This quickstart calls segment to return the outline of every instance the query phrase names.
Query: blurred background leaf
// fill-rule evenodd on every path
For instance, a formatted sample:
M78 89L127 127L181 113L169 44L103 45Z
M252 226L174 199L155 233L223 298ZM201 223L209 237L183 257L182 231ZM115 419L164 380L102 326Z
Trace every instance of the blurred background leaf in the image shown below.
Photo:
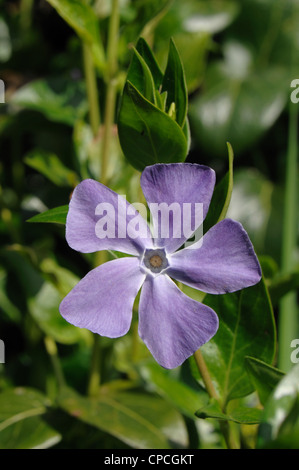
M64 123L73 126L75 122L87 112L87 104L85 98L84 82L72 81L69 76L67 79L61 79L39 80L31 82L18 90L13 96L9 104L38 111L44 114L48 119Z
M276 448L299 449L298 439L299 431L298 409L299 400L298 380L299 366L297 363L291 370L277 385L266 403L263 414L262 423L259 430L258 443L259 448Z
M28 388L17 388L4 390L0 395L2 405L0 415L0 449L29 449L46 448L51 447L59 442L61 437L46 421L42 419L51 403L49 399L36 390Z
M135 448L164 449L170 448L167 437L167 429L172 429L171 436L171 440L176 440L176 431L182 424L180 417L174 410L158 397L135 392L127 393L129 392L114 393L108 389L107 392L103 388L103 394L96 399L91 400L78 396L73 390L65 390L59 400L60 406L68 412L76 417L117 437L121 440Z

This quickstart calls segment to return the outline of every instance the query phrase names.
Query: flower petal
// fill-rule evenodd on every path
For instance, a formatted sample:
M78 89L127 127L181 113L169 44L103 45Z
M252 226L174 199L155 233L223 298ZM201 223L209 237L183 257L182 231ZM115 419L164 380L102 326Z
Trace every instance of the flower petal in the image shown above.
M158 363L165 368L174 368L179 366L201 346L209 340L216 332L218 328L218 318L215 312L211 308L188 297L180 291L173 281L166 275L161 275L156 277L148 276L145 281L142 288L139 307L139 334Z
M259 282L261 278L261 269L253 247L246 232L240 223L229 219L224 219L209 230L204 236L202 240L187 248L181 250L171 255L169 262L170 266L167 271L167 274L183 283L207 293L218 294L222 294L239 290L253 285Z
M144 218L121 196L95 180L88 179L81 182L75 189L72 196L69 207L66 224L66 238L70 247L78 251L86 253L109 249L135 255L141 254L146 247L151 248L152 242L149 228ZM130 225L134 228L130 230Z
M144 194L150 208L153 224L155 243L156 247L165 247L168 252L173 252L183 244L194 232L201 224L207 213L214 188L215 182L215 172L210 168L202 165L187 163L176 163L172 164L157 164L152 166L146 167L141 176L140 182ZM162 218L157 211L158 205L162 203L167 206L170 210L164 209Z
M60 305L60 314L70 323L79 327L86 328L95 333L113 338L121 336L127 333L130 327L132 316L132 311L134 300L144 280L145 276L139 269L139 260L135 257L125 257L105 263L89 272L72 290L63 300Z

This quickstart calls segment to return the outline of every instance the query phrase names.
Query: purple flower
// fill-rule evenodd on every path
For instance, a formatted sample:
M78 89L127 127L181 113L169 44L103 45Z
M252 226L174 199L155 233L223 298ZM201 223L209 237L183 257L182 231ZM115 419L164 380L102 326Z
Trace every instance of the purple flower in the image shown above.
M184 163L158 164L145 168L141 176L141 186L150 209L155 237L153 238L146 220L127 201L105 186L93 180L84 180L75 188L70 204L66 225L66 239L71 248L86 253L109 249L123 252L134 256L124 257L104 263L88 273L63 300L60 306L60 313L69 322L103 336L119 337L127 333L131 325L133 303L141 287L139 306L139 334L158 363L166 368L174 368L180 365L200 347L214 336L218 328L218 317L211 308L186 296L171 278L207 293L220 294L236 291L255 284L261 279L261 270L251 242L241 224L229 219L224 219L209 230L203 237L192 245L179 249L201 224L207 213L215 184L215 172L206 166ZM161 212L154 210L162 202L169 208L184 209L189 205L202 208L202 217L197 218L195 210L189 213L190 226L181 218L174 220L175 211L167 211L167 220L161 216ZM163 233L167 222L170 235Z

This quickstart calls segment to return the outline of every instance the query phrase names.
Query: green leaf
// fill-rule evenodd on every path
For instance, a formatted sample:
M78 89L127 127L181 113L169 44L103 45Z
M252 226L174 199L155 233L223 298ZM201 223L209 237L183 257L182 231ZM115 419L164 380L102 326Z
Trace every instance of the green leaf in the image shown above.
M44 413L51 404L50 400L43 394L36 390L29 388L18 387L13 389L7 389L0 394L1 407L0 414L0 431L1 431L10 425L22 419Z
M230 420L231 420L237 423L244 424L259 424L261 420L262 414L262 410L255 408L251 408L243 406L241 406L232 410L229 414Z
M245 357L245 365L250 378L254 386L257 391L262 405L264 405L275 387L284 375L283 372L253 357Z
M173 5L173 0L164 0L160 1L155 0L153 1L147 1L142 4L140 4L141 8L139 11L139 16L142 23L142 28L140 36L150 38L152 38L155 33L158 26L161 21ZM138 32L140 29L138 27Z
M215 399L211 399L209 403L204 407L196 411L196 416L202 419L213 418L219 420L230 421L235 422L241 424L258 424L261 419L261 415L262 411L258 409L241 406L234 408L231 412L227 413L222 412L219 404Z
M9 298L6 291L6 286L7 276L6 272L2 269L0 267L0 302L1 308L0 306L0 311L5 313L6 317L11 321L17 323L21 322L22 316L21 311L15 306Z
M216 186L214 191L207 216L204 222L204 230L206 231L214 225L219 222L225 218L228 210L231 199L233 188L233 160L234 156L232 146L227 142L228 151L229 169L225 176L222 179Z
M61 161L56 155L45 151L36 149L25 156L24 160L26 164L38 171L48 178L51 181L58 186L69 186L74 187L79 183L77 174L73 171L65 167Z
M60 441L61 437L43 418L51 404L50 400L46 396L35 389L18 387L13 389L7 389L0 394L1 407L0 414L0 449L21 449L48 448Z
M147 66L152 76L154 82L154 86L155 90L159 90L162 83L163 74L159 67L151 50L147 43L143 38L139 38L136 46L136 50ZM127 77L127 80L131 82L142 94L142 82L140 86L140 83L142 76L141 64L138 58L135 52L132 58Z
M103 389L103 393L96 398L90 399L81 396L72 390L68 389L64 390L61 395L59 401L59 405L70 414L85 422L114 436L134 448L153 449L158 449L169 448L168 440L163 431L167 429L175 429L179 426L181 422L178 414L163 401L159 398L151 395L134 392L127 394L123 392L115 392L107 389L105 394Z
M184 161L187 153L187 141L183 132L179 125L168 116L143 97L131 83L127 82L124 89L118 123L119 137L122 149L128 161L136 168L141 171L147 166L156 163L167 163Z
M27 220L27 222L42 223L53 223L64 224L65 226L66 220L66 219L69 207L68 205L63 205L65 206L61 206L51 209L40 214L38 214Z
M156 92L155 85L153 77L150 69L147 64L143 58L135 48L131 64L127 76L127 80L132 83L141 94L149 101L154 104L156 104Z
M0 18L0 33L1 43L0 58L0 62L5 62L9 60L11 56L12 52L12 43L10 35L9 28L7 24L1 16Z
M163 74L151 50L151 49L147 43L144 38L139 38L138 43L137 41L136 49L140 54L148 66L154 79L155 87L158 91L162 83L163 78Z
M212 308L219 315L219 328L215 336L201 348L202 353L212 378L224 404L235 398L239 398L250 394L254 389L245 368L245 357L250 355L268 363L272 362L275 351L275 327L272 309L264 282L263 280L256 285L245 289L239 292L223 295L207 295L204 299L204 303Z
M299 272L298 267L296 270L288 274L280 274L270 281L268 285L269 292L273 306L276 307L282 297L291 291L297 290L299 287Z
M212 35L223 31L236 17L240 7L238 3L234 1L229 1L221 2L217 0L201 1L185 0L182 2L176 1L172 3L171 8L168 13L158 26L156 33L158 37L166 38L173 37L175 43L180 55L183 65L189 92L194 92L202 83L205 73L208 53L214 47ZM163 55L167 55L167 50L163 51Z
M155 92L156 99L156 103L157 107L163 111L164 113L166 110L166 106L167 92L163 92L161 95L160 93L157 89ZM183 129L184 134L186 135L185 130L185 126Z
M36 295L28 300L28 309L30 313L43 333L51 337L56 341L62 344L74 344L88 334L89 332L84 329L78 328L68 322L59 314L59 305L63 298L66 294L64 286L59 285L56 287L49 282L44 282L44 283ZM73 282L68 290L69 292L74 285Z
M157 364L152 362L150 363L145 363L140 365L139 370L142 377L149 385L149 386L186 416L187 416L193 419L195 410L200 406L202 407L207 403L208 399L207 393L198 386L197 387L197 391L187 384L172 376L171 372L162 368Z
M180 127L183 127L186 119L188 103L188 96L184 72L182 64L176 47L173 41L171 39L169 50L168 60L162 84L162 92L167 91L166 110L168 112L172 104L175 103L176 116L176 120Z
M48 423L46 417L44 420L42 416L34 416L20 421L19 421L4 429L0 434L0 449L47 449L52 447L61 441L62 436Z
M251 147L276 121L285 107L288 99L289 87L288 78L283 70L271 68L254 73L247 69L238 76L234 76L231 71L240 70L229 63L223 63L209 66L205 81L206 85L201 93L191 103L189 109L189 117L192 134L197 144L205 149L208 153L223 158L225 147L224 143L229 141L232 145L236 154L240 154Z
M58 77L44 80L35 80L25 85L16 91L10 99L10 103L27 109L38 111L45 115L50 120L56 122L63 123L70 126L74 126L76 120L83 117L86 113L88 109L84 82L71 80L69 77L63 78Z
M71 271L67 269L60 266L55 259L49 258L44 258L39 265L40 270L44 277L52 283L54 287L56 287L63 296L66 296L69 292L81 279Z
M56 10L61 17L74 29L79 37L90 45L93 54L94 60L99 69L103 71L105 64L105 56L103 46L101 40L99 28L99 22L96 14L88 3L81 0L47 0Z
M88 330L78 328L71 324L65 321L59 312L59 305L62 300L79 281L80 279L70 271L59 266L54 259L44 258L40 264L40 269L43 275L41 287L35 295L28 299L28 308L29 312L45 335L51 337L56 341L62 344L74 344L89 337L90 333Z
M184 21L184 27L186 31L193 32L207 32L211 34L215 34L220 32L233 22L239 12L240 8L237 2L229 0L223 3L216 0L212 0L208 2L203 1L199 2L190 2L189 9L184 8L186 10Z
M63 298L78 282L80 279L68 270L57 266L54 260L45 258L40 264L38 270L33 266L28 257L25 257L23 252L8 251L5 254L6 260L15 277L15 282L20 294L23 293L26 300L27 308L31 316L35 321L37 325L44 334L52 337L57 341L63 344L73 344L89 338L90 333L87 329L78 328L64 320L59 311L59 305Z
M244 0L240 9L240 14L232 29L232 34L244 43L250 44L252 49L257 57L256 62L259 68L264 67L268 67L269 63L274 64L286 70L290 78L298 76L299 66L297 58L299 53L299 45L297 40L299 15L299 6L297 0L288 0L282 3L278 2L274 4L271 0L264 0L262 3L258 0ZM254 34L251 33L254 29Z
M206 64L208 59L208 53L211 48L211 38L209 34L201 31L197 32L184 32L174 35L174 40L182 61L186 82L187 89L189 94L197 90L203 81L206 68Z
M159 430L163 437L160 446L164 446L165 441L168 449L171 443L171 447L185 447L187 443L187 437L185 429L185 423L180 414L175 410L176 409L160 397L154 394L146 392L140 389L136 390L124 391L119 390L116 392L113 391L113 381L111 384L107 384L106 393L112 398L128 409L138 414L144 419L153 425Z
M297 364L282 378L266 402L258 435L258 448L276 448L299 449L299 364Z

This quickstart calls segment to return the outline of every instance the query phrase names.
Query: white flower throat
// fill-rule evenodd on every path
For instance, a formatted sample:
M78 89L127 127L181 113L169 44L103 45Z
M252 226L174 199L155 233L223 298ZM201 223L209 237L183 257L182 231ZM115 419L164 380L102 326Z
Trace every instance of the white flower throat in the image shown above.
M149 270L153 273L156 274L160 273L168 267L169 265L166 254L165 249L161 248L157 249L146 249L143 255L142 264Z

